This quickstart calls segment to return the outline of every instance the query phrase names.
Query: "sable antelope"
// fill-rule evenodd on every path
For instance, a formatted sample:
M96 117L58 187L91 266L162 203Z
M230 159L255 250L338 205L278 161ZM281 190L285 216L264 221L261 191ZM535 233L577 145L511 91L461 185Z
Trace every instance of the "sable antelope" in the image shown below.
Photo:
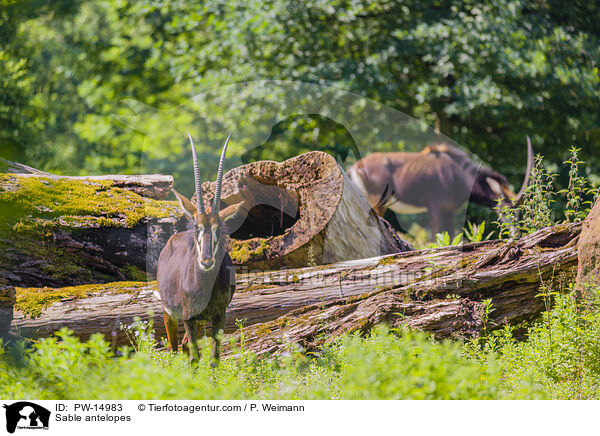
M220 211L220 201L222 185L224 160L229 139L228 137L223 147L218 168L213 205L209 210L205 210L198 164L194 142L188 133L192 149L195 183L196 205L174 190L173 190L181 207L193 225L191 229L175 234L170 238L159 256L157 277L170 350L176 353L178 348L177 331L179 318L183 321L192 362L200 358L197 346L198 321L212 321L212 334L214 341L213 358L219 359L220 342L217 333L224 327L225 313L235 290L235 273L231 259L226 251L228 235L235 230L234 225L244 202L229 206Z
M429 213L430 228L433 235L442 231L453 233L454 213L467 201L465 193L470 192L469 201L492 208L497 207L499 198L502 206L512 206L519 203L529 181L529 176L533 163L533 152L529 137L527 137L528 160L525 180L518 194L511 191L506 177L490 168L480 166L465 152L449 144L433 144L418 152L373 153L360 160L347 170L351 179L364 194L377 214L381 217L388 208L399 214Z

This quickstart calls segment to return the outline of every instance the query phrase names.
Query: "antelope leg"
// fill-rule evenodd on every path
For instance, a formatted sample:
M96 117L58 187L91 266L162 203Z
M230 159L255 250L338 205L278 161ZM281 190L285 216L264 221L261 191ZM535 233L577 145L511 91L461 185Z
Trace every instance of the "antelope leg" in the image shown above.
M163 309L163 318L165 326L167 333L168 345L171 352L177 353L178 349L178 324L177 319L172 317Z
M198 361L200 357L199 354L197 340L197 330L196 321L192 319L193 320L184 320L184 325L188 341L188 346L191 363Z
M218 364L220 357L220 346L221 344L219 331L224 329L224 316L219 316L212 319L212 335L214 342L213 357Z

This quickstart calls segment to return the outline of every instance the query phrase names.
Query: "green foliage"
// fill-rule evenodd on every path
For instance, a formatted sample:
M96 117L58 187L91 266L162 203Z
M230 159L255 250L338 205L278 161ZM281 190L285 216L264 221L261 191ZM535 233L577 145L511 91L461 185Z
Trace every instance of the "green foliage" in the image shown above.
M567 188L558 192L558 194L562 194L566 196L566 205L564 214L566 222L577 222L582 221L586 217L598 196L600 192L600 187L596 186L585 177L580 174L580 168L585 162L579 159L580 148L573 147L569 150L571 158L563 163L569 165L569 182Z
M220 367L212 368L210 357L210 340L201 340L202 359L196 368L190 368L186 356L157 351L152 346L153 338L147 335L147 326L136 325L128 330L135 342L135 353L128 346L117 351L118 358L100 335L94 335L86 342L80 342L65 330L57 334L59 341L49 338L41 340L16 363L15 353L0 354L0 394L3 398L74 399L141 399L150 398L173 399L236 399L251 398L274 399L482 399L495 398L499 386L498 365L464 361L459 345L448 342L439 343L431 340L424 334L404 331L398 338L383 327L375 329L370 337L346 336L308 357L294 347L279 356L260 358L241 347L233 356L222 358Z
M458 245L462 243L463 234L461 233L457 235L452 239L447 231L443 232L445 233L440 233L436 234L436 241L428 246L433 247L442 247L453 246Z
M59 23L65 17L75 13L78 3L71 0L59 0L51 2L45 2L37 0L28 0L16 2L3 0L0 4L0 39L3 43L0 47L0 157L16 160L27 160L35 156L43 147L40 140L46 127L45 118L41 111L48 111L51 107L40 103L44 100L41 96L44 78L51 69L46 65L41 69L36 68L36 53L32 46L29 32L32 28L31 24L37 20L51 17L54 23ZM60 53L60 47L55 47L55 53ZM56 114L59 118L64 114Z
M346 339L343 343L341 355L344 363L341 373L341 389L343 398L354 399L487 399L496 398L498 391L498 368L495 364L479 365L462 360L460 346L449 342L438 343L418 333L407 331L403 331L399 339L391 340L385 329L376 330L367 340L356 336Z
M189 155L184 132L193 125L193 134L198 134L203 176L213 176L219 143L233 119L241 130L251 133L256 121L251 112L256 102L253 94L240 92L232 99L220 86L259 79L299 81L331 85L390 106L434 126L487 161L517 184L521 177L524 137L529 133L553 164L562 161L565 148L578 143L591 164L597 168L600 118L597 102L600 49L597 29L598 9L586 2L486 0L482 2L409 1L396 4L385 1L325 2L319 1L179 2L99 0L82 3L65 0L48 4L36 1L14 2L2 9L0 28L7 36L6 49L0 54L1 116L0 150L5 157L15 157L7 149L16 147L25 162L45 169L70 173L150 171L172 173L187 193L192 188L188 180ZM247 142L251 134L238 135L232 143L232 160L245 162L260 158L281 159L315 148L345 157L359 145L361 153L413 146L418 137L389 123L385 127L396 135L393 142L381 139L383 130L368 143L355 144L347 129L325 115L293 114L277 120L274 110L267 110L275 125L266 144ZM193 95L218 90L193 108L183 107ZM208 124L196 117L210 115L216 123Z
M535 164L530 176L532 180L525 190L523 203L518 207L521 214L519 222L520 230L526 233L531 233L542 228L550 226L554 223L552 216L552 208L553 198L555 194L553 186L556 175L549 172L544 166L542 162L543 158L540 154L535 157Z
M578 154L580 149L573 147L569 150L571 158L563 163L568 170L567 189L558 190L555 183L557 174L550 172L544 164L542 155L536 155L535 165L530 174L531 179L523 194L522 202L515 208L501 205L497 207L499 218L496 222L501 237L510 238L516 237L521 233L528 234L545 227L551 226L561 222L580 222L587 216L600 193L600 187L591 181L591 177L583 175L581 170L585 163L579 159ZM564 207L553 207L560 195L564 197ZM565 215L563 221L558 218L561 214Z
M464 347L467 355L482 362L490 360L497 361L502 369L502 397L511 398L521 398L523 391L523 380L535 380L534 390L551 399L598 399L600 395L600 350L597 345L600 332L600 293L596 290L596 299L585 307L578 304L575 292L572 290L565 294L552 293L555 303L552 309L544 313L542 319L527 330L527 341L520 341L515 339L512 328L508 327L502 330L496 331L485 337L474 339Z
M543 298L548 308L539 321L526 329L526 340L522 340L524 326L519 328L519 340L515 334L516 328L508 326L498 330L488 322L482 336L463 343L437 342L421 332L391 331L384 327L375 328L367 338L357 334L345 336L314 352L304 354L298 347L290 346L288 352L261 358L246 349L243 325L239 324L242 341L235 346L231 355L222 359L219 368L210 364L211 340L204 338L199 345L203 357L197 367L190 368L187 356L156 350L151 325L139 323L123 327L131 339L133 347L123 347L114 352L100 334L82 343L63 329L55 338L42 339L27 351L19 343L0 348L0 395L5 398L74 399L186 399L501 399L596 399L600 397L600 351L596 345L600 332L600 289L595 289L595 299L579 305L572 287L564 294L546 286L538 298ZM490 300L485 300L486 318L495 310Z
M468 228L465 228L463 232L467 240L471 243L486 241L490 239L493 235L494 231L489 232L486 236L485 232L486 226L486 222L484 221L479 224L474 223L469 221L467 224Z

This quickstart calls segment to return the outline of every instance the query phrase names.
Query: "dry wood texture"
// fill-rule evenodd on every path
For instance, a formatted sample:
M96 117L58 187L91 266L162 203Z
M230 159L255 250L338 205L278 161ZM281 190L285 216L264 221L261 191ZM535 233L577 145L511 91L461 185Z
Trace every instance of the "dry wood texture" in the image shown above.
M13 308L16 301L16 293L14 287L5 284L0 281L0 338L6 337L9 331L12 322L13 316Z
M544 300L536 296L541 282L559 278L577 265L577 239L582 225L574 224L543 229L518 241L493 241L456 247L441 248L314 267L274 272L242 274L238 276L237 291L227 313L226 332L235 332L235 319L245 319L246 346L260 353L279 351L291 342L297 342L308 348L312 348L342 333L365 330L382 321L394 326L405 325L434 333L440 337L477 334L484 325L483 300L491 298L494 310L489 317L494 324L517 323L537 316L544 308ZM81 338L99 330L111 338L111 332L117 331L116 342L122 342L124 337L118 330L119 323L130 323L136 314L143 319L154 318L158 337L165 336L159 300L155 296L155 284L126 283L91 287L81 294L81 290L17 290L18 305L12 325L14 330L30 336L46 336L61 327L69 327ZM27 317L18 307L30 307L31 295L42 294L47 295L56 291L58 301L42 311L40 316L34 319Z

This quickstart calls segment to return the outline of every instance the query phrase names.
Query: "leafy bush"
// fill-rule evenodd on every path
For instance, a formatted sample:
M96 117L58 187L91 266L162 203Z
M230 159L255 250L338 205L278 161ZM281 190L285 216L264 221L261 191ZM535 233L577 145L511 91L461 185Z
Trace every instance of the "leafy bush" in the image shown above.
M380 326L367 338L354 335L344 337L308 356L295 349L276 357L261 358L252 353L235 350L232 356L222 359L220 367L212 368L210 362L210 340L201 342L202 359L197 367L191 369L186 357L152 349L149 337L137 339L137 352L125 347L113 355L107 342L99 335L94 335L86 342L81 342L64 330L58 333L56 338L43 339L28 351L12 348L12 353L4 352L0 359L0 396L7 398L68 399L294 399L485 399L496 397L500 386L499 369L496 364L464 360L459 344L435 342L422 333L404 331L399 337Z
M526 329L526 342L516 338L515 327L505 327L464 343L446 341L436 342L423 333L407 331L391 332L385 327L377 327L369 336L347 335L314 352L304 353L294 347L283 354L264 358L238 347L216 369L211 366L210 355L211 341L203 338L201 344L202 360L192 369L185 355L156 351L153 337L139 325L133 347L123 347L113 354L108 343L99 335L94 335L86 342L81 342L64 329L53 338L42 339L30 349L25 349L22 343L0 347L0 397L16 399L28 398L47 399L422 399L594 399L600 398L600 349L596 346L600 333L600 290L596 290L596 299L583 306L577 303L572 287L566 294L549 291L539 295L546 300L555 299L554 307L544 313L539 321Z
M345 338L339 350L343 363L340 375L341 391L344 399L492 399L497 397L499 386L499 369L494 362L482 364L472 361L468 362L462 357L460 345L450 342L436 342L417 332L404 331L399 339L392 338L386 329L379 328L366 340L357 335Z
M508 398L522 398L523 394L536 396L541 395L553 399L598 399L600 395L600 349L597 344L600 333L600 291L596 290L596 301L588 302L584 308L577 301L575 293L572 288L567 294L550 293L555 302L553 309L543 313L541 320L527 330L527 341L518 341L514 336L514 329L509 327L482 338L475 339L465 345L465 352L471 358L481 362L496 361L502 369L501 378L502 382L501 397ZM534 387L529 387L523 392L523 380L535 381Z
M537 155L530 175L531 179L523 194L523 200L516 208L498 206L499 210L499 219L496 223L498 227L501 238L509 238L517 236L519 232L525 234L531 233L541 229L561 222L559 216L564 215L562 222L578 222L584 220L600 193L600 187L596 185L587 177L581 174L585 163L579 159L580 149L573 147L569 150L570 158L563 163L568 167L568 188L556 191L555 181L557 175L551 172L544 164L542 155ZM557 203L556 199L559 195L564 196L564 202Z

